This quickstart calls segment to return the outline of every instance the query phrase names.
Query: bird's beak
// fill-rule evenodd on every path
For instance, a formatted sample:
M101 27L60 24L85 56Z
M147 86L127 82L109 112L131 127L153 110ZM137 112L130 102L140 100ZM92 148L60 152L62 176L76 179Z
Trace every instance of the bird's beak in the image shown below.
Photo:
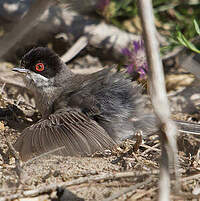
M28 69L20 68L13 68L12 71L19 72L20 73L24 73L26 74L30 71Z

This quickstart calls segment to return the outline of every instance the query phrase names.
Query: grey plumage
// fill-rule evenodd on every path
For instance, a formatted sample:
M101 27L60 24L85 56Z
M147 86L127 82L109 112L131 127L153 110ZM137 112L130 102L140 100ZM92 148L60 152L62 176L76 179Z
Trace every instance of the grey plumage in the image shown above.
M37 123L25 129L14 145L15 149L19 151L21 156L24 161L32 157L55 149L59 147L65 146L65 148L60 150L58 154L67 155L73 155L71 156L80 155L90 155L97 151L101 151L114 145L114 141L108 136L104 129L99 126L95 121L91 120L86 116L76 111L64 111L60 112L58 111L50 116L44 120L43 119Z
M61 146L65 147L61 153L65 155L87 155L111 147L125 139L134 137L136 131L139 129L143 130L144 135L157 131L156 121L155 117L144 114L144 101L141 94L141 88L138 84L126 79L122 73L114 72L111 67L95 73L86 75L81 75L72 73L56 54L51 51L47 48L36 48L27 53L22 60L23 67L27 70L25 77L26 84L33 92L36 98L36 104L42 115L42 119L37 123L25 129L14 145L23 160L27 160L32 157L51 150ZM38 62L44 64L44 70L38 72L35 68ZM52 66L51 63L58 64L58 66ZM18 68L14 70L20 71Z

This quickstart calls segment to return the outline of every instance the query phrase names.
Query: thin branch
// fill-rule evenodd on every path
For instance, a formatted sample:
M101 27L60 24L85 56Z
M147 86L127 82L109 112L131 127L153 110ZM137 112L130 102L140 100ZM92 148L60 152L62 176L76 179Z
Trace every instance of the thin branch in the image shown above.
M195 179L199 181L200 177L200 173L190 176L182 178L181 181L184 182Z
M140 146L148 149L141 153L142 156L146 156L144 155L151 151L155 151L159 153L161 152L161 150L156 148L157 147L161 145L159 144L157 144L151 147L147 145L143 144L140 145Z
M151 188L148 190L144 190L143 192L139 192L135 194L131 197L131 201L136 201L141 198L145 196L146 195L148 195L153 192L159 189L157 188L159 187L153 187L155 188Z
M149 172L144 171L136 172L130 171L132 172L123 172L106 174L91 176L78 178L71 181L64 182L56 184L51 184L47 186L38 188L36 189L23 191L20 193L12 194L11 196L7 196L0 198L0 201L6 201L10 199L24 198L27 197L35 196L56 190L59 187L63 187L65 188L71 186L78 185L86 183L96 182L110 180L118 179L123 178L127 178L140 176L151 175L157 175L159 172L156 170ZM183 182L196 179L197 181L200 177L200 176L199 172L198 174L183 178L180 180ZM12 191L16 192L16 188L10 188L8 189L1 189L1 192L8 191ZM125 189L126 193L135 190L134 186L128 187L130 188ZM150 182L147 178L147 180L143 183L141 183L136 187L138 188L143 185ZM149 191L145 191L147 192L151 191L151 188ZM152 179L153 178L149 178L151 181ZM157 189L152 189L155 190Z
M24 183L29 180L29 178L27 174L23 169L22 161L19 159L19 155L17 151L15 149L11 143L9 138L5 135L4 136L6 140L6 143L9 149L9 151L15 159L15 166L14 170L16 173L18 177L18 185L22 183Z
M83 49L87 46L89 38L88 40L88 37L90 36L84 36L80 37L66 53L62 56L62 60L65 62L69 62L72 59Z
M132 191L134 191L141 187L142 186L147 184L151 182L152 181L152 177L147 178L149 179L144 179L146 180L140 183L138 183L127 188L120 191L115 194L114 194L108 198L107 198L102 201L111 201L122 196L123 195L128 193Z
M9 151L15 159L16 168L15 168L17 176L18 174L19 179L20 179L23 172L22 166L21 162L19 158L19 154L17 152L14 148L9 139L7 139L9 138L5 136L7 145L9 149Z
M35 196L46 193L54 191L59 187L63 187L64 188L75 185L79 185L85 183L96 182L110 180L118 179L123 178L127 178L139 176L149 175L156 174L157 176L158 172L159 171L143 172L136 172L130 171L132 172L128 172L110 173L92 176L78 178L71 181L64 182L53 184L48 185L46 186L31 190L27 190L20 193L14 194L10 196L0 198L0 201L5 201L11 199L23 198L28 197Z
M170 119L170 111L166 91L162 64L159 52L159 46L158 42L156 38L156 30L154 22L154 18L152 4L152 0L138 0L139 11L140 11L143 29L147 56L149 67L150 94L154 110L164 128L166 132L161 132L160 136L162 153L161 160L160 190L159 200L166 201L170 200L170 188L169 167L172 167L175 173L176 177L178 177L178 172L176 168L178 163L177 149L176 142L176 138L175 138L177 131L175 123Z

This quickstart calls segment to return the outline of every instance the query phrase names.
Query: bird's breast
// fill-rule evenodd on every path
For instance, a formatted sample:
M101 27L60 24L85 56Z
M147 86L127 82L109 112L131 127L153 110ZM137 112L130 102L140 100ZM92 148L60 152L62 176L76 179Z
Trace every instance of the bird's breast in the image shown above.
M45 118L49 116L53 111L53 105L55 100L59 97L62 92L62 91L59 87L49 86L45 86L41 88L37 88L33 90L33 91L35 98L36 106L39 111L42 115L43 118Z

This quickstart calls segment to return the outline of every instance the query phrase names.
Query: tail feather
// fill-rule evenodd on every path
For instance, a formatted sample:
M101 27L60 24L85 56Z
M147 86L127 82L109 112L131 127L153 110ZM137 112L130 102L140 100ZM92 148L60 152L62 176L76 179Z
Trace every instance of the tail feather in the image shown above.
M159 131L159 122L156 116L152 114L147 114L140 120L134 122L134 126L136 129L137 130L142 130L144 136L148 136L153 134ZM200 137L200 124L189 122L177 120L174 120L175 124L176 123L178 131L181 133L196 135L199 135Z
M182 121L176 120L175 121L177 125L178 129L179 132L184 133L196 135L199 135L200 137L200 124L189 122Z
M155 115L151 114L147 114L145 115L138 120L133 122L134 126L136 130L142 130L144 138L146 136L148 136L154 134L157 132L158 132L159 128L159 121L157 117Z

